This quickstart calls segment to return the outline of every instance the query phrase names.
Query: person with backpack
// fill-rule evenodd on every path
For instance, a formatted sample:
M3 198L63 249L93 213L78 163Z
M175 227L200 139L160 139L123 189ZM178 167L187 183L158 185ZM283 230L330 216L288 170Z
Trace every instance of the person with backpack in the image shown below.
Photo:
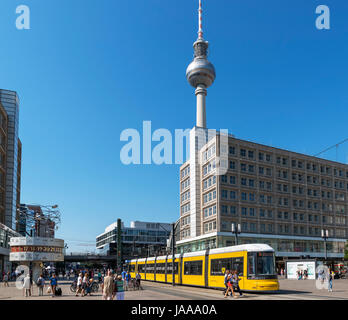
M240 280L237 270L235 270L233 275L232 278L233 291L235 292L235 291L239 292L240 296L243 296L243 294L239 286L239 280Z
M36 283L38 288L38 292L39 296L43 296L43 292L45 284L45 279L44 279L42 274L40 274L39 278L38 278Z

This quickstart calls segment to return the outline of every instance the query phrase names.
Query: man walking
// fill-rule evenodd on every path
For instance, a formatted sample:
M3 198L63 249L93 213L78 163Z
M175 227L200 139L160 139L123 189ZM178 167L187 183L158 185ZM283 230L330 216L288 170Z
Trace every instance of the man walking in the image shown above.
M43 296L43 292L45 284L45 279L44 279L42 274L41 274L38 279L37 281L38 291L39 296Z
M104 277L104 281L102 286L103 298L105 300L112 300L112 296L114 291L114 280L112 276L110 271L108 271L106 277Z
M126 275L127 273L124 269L121 274L123 283L123 289L126 290Z

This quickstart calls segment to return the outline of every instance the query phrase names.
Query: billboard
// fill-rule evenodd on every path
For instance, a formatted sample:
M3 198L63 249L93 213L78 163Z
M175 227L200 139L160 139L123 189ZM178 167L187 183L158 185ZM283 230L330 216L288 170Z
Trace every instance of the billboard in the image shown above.
M312 279L315 280L316 276L315 272L316 266L316 261L312 260L314 261L287 261L286 264L286 275L288 279L298 279L297 271L302 271L307 270L308 274L308 279Z

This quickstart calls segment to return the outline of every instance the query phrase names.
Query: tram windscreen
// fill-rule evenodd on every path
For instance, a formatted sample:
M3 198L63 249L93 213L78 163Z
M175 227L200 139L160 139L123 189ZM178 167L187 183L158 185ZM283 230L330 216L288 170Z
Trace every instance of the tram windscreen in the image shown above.
M257 252L256 267L256 271L258 275L273 275L275 274L274 255L273 253L263 252L259 252L258 254Z
M274 276L276 275L275 268L275 262L274 253L272 252L259 252L257 253L248 253L248 276L251 276L253 279L259 277L264 277L268 278L270 276Z

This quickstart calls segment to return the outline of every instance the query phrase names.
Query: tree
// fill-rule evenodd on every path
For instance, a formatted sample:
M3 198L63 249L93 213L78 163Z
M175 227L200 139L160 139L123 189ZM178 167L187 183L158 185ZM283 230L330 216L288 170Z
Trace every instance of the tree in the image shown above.
M344 258L347 262L348 260L348 239L345 246L345 254Z

